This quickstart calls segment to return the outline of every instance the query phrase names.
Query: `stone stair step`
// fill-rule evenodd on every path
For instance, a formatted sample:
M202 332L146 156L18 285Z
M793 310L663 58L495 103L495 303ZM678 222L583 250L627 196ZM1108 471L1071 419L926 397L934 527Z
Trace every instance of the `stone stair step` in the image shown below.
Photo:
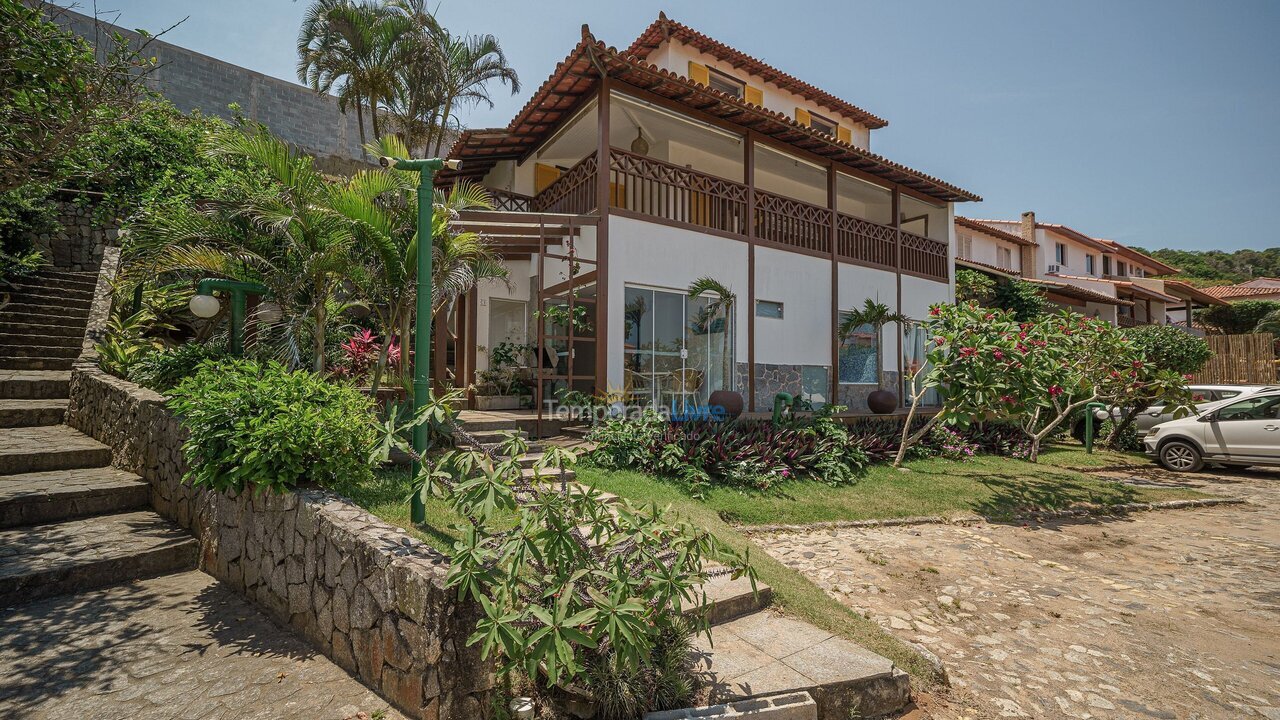
M9 428L58 425L62 423L69 403L68 399L0 399L0 428Z
M108 467L28 473L0 476L0 528L55 522L77 518L147 508L150 498L150 486L138 476L123 470Z
M80 354L80 344L68 345L51 345L37 344L31 338L27 343L4 346L3 354L7 357L30 358L47 358L51 359L74 358Z
M92 304L93 297L78 297L65 295L58 288L46 288L30 292L19 292L15 291L11 293L11 303L15 305L37 305L57 308L82 309L87 313Z
M483 445L490 445L495 447L505 441L508 434L512 434L528 439L528 433L523 430L513 428L508 430L488 430L472 431L469 423L465 429L472 439Z
M33 279L40 281L47 280L70 284L83 284L96 285L99 273L90 271L75 271L46 269L37 273Z
M78 334L83 334L87 321L87 314L69 314L59 309L48 309L37 311L32 311L15 309L15 305L11 304L0 310L0 324L9 327L43 326L73 327Z
M803 621L767 609L716 626L713 632L714 648L704 635L694 639L695 668L710 689L711 702L718 703L806 690L818 704L818 717L823 719L850 718L855 709L863 717L876 717L898 711L908 703L910 696L909 676L887 659L860 646Z
M198 542L179 527L150 511L137 511L0 531L0 608L48 596L117 584L194 568L198 554Z
M0 399L56 399L69 397L70 372L59 370L24 370L0 369Z
M67 426L54 426L7 428L0 431L0 475L83 468L105 467L111 463L111 451L109 447Z
M82 344L82 337L63 334L52 335L33 333L12 333L0 331L0 347L11 348L19 348L25 346L39 346L57 348L73 348L78 350Z
M68 371L74 366L75 358L39 358L5 355L0 355L0 370L64 370Z
M48 318L41 318L29 316L22 316L21 321L3 319L3 313L0 313L0 335L9 335L24 337L54 336L72 338L79 345L85 333L85 323L79 321L62 324L57 323Z
M561 476L559 471L551 468L544 469L540 475L531 467L521 469L521 476L527 479L540 479L554 481L559 481ZM563 478L570 483L576 479L576 473L572 470L566 470Z
M90 306L74 307L46 304L42 302L32 302L25 298L13 297L0 313L0 319L10 319L14 317L61 318L67 318L82 324L86 324L90 310Z
M772 598L772 588L758 580L754 593L749 578L744 577L733 579L729 574L712 578L700 588L707 596L708 621L714 627L744 616L761 611L770 605ZM689 612L698 612L702 606L691 608ZM722 569L714 566L708 567L708 571Z
M36 277L31 279L26 279L13 283L12 291L14 295L40 294L45 295L60 295L68 297L93 299L96 286L96 280L92 283L77 281L70 282L49 278Z

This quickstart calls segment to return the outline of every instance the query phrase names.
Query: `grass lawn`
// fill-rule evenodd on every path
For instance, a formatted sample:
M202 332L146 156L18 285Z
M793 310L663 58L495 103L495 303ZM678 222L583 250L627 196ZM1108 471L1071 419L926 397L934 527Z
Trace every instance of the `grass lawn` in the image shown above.
M914 650L881 629L876 623L852 612L799 573L760 551L737 525L798 524L836 520L880 519L928 515L958 516L978 513L998 520L1026 510L1061 509L1081 502L1106 504L1199 497L1192 491L1130 487L1089 477L1078 470L1149 463L1140 455L1100 451L1090 456L1077 446L1063 445L1046 448L1039 464L994 457L980 457L964 463L934 459L909 462L910 473L875 465L854 485L837 488L814 482L792 482L765 493L716 488L701 500L693 499L682 484L633 471L612 471L586 466L577 468L580 481L638 502L669 505L688 521L715 534L726 546L749 554L762 582L772 587L776 604L791 614L858 643L894 661L926 688L938 681L931 668ZM446 553L457 533L450 527L459 520L443 503L433 500L427 504L427 524L409 524L408 470L397 468L380 471L377 482L353 495L352 499L380 517Z

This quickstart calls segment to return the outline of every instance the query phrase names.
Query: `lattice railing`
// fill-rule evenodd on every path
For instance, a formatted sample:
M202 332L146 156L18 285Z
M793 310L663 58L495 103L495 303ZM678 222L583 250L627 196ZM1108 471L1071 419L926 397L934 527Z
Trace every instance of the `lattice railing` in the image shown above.
M829 253L831 238L831 209L756 190L755 223L756 238L820 253Z
M947 243L901 231L902 251L902 270L945 282L948 278Z
M529 196L507 190L489 189L494 211L508 212L526 212L530 211L533 198Z
M883 225L840 213L837 219L837 252L840 257L859 264L875 266L891 269L896 266L895 253L896 231L893 227Z
M530 209L537 212L576 214L585 214L597 209L595 183L597 163L595 154L586 157L567 171L559 178L532 199Z
M744 233L748 192L747 186L683 167L614 148L611 153L610 181L611 203L614 207L672 221L738 234Z

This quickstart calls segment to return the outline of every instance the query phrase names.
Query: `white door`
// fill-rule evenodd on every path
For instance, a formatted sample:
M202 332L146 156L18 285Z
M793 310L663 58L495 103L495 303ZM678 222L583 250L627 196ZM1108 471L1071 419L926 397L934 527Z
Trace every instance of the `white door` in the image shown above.
M1259 458L1280 459L1280 393L1250 397L1230 404L1219 409L1210 424L1206 438L1210 451L1236 459Z

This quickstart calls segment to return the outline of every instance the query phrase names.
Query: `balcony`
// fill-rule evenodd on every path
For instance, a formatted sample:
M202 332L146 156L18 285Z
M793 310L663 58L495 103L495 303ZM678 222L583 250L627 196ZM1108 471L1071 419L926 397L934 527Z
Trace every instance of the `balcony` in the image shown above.
M835 256L839 261L893 272L900 262L903 273L945 283L949 278L946 243L817 205L752 188L747 185L613 147L610 154L609 173L611 213L637 216L742 239L753 238L762 245L823 257ZM597 157L589 154L533 198L507 192L494 192L496 210L583 214L596 210Z

